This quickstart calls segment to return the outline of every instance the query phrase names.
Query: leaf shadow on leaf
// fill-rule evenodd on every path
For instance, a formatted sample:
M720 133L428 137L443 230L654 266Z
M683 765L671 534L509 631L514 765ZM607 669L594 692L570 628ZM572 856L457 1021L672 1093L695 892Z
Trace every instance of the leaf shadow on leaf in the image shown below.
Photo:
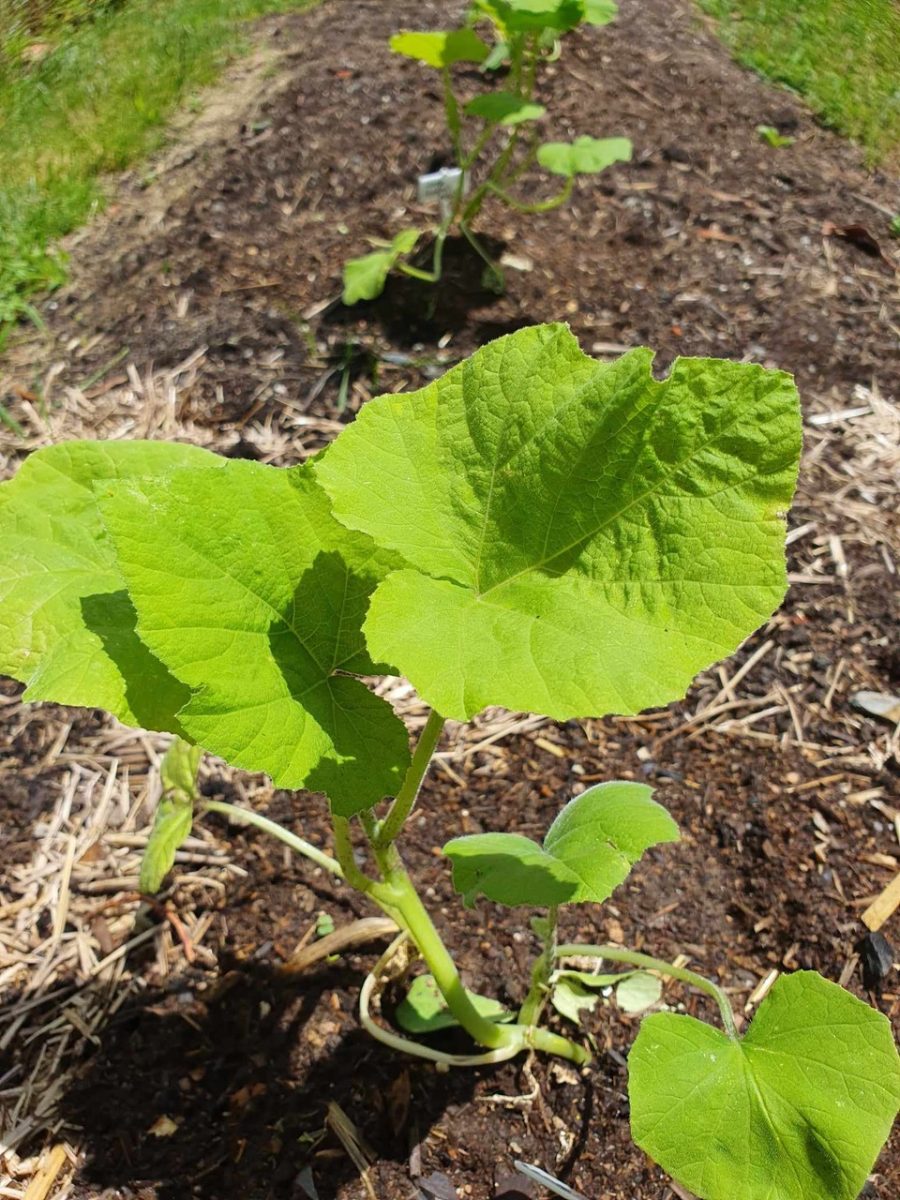
M188 739L175 715L191 697L191 689L173 676L164 665L143 642L137 632L137 613L125 589L110 593L98 593L81 597L81 611L85 626L101 640L104 651L116 666L123 680L126 700L140 727L155 731L171 732Z
M386 719L391 713L388 703L375 696L356 675L372 673L361 630L372 586L348 572L348 565L340 553L322 551L299 579L289 608L270 625L268 640L270 653L290 693L325 733L333 745L306 777L304 788L334 796L345 794L354 778L362 782L372 773L374 748L377 744L384 758L393 750L385 736ZM395 794L408 764L406 731L399 719L392 731L397 737L397 761L386 770L394 781L394 790L385 789L385 795ZM342 643L340 658L327 638L336 628ZM329 613L319 630L305 614ZM335 619L333 611L335 596L341 596L341 608ZM297 635L298 624L310 633L304 642Z

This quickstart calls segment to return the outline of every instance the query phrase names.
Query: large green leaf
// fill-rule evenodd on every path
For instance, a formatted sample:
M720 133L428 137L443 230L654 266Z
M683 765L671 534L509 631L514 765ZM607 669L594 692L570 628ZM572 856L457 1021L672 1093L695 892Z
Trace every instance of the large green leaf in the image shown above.
M900 1108L900 1065L887 1018L811 970L778 979L742 1040L733 1039L692 1017L663 1013L646 1018L629 1057L629 1088L633 1136L643 1149L702 1200L855 1200Z
M615 163L631 161L633 145L629 139L621 137L598 139L588 136L581 136L570 142L550 142L540 145L537 150L537 159L540 165L552 173L568 178L579 175L600 173Z
M176 713L189 697L189 689L171 675L135 632L136 617L96 505L93 486L99 482L183 469L216 467L224 460L195 447L161 442L78 442L67 443L34 452L13 479L0 486L0 672L26 683L25 698L106 709L127 724L156 730L180 732Z
M653 845L679 840L678 827L665 810L651 799L652 789L641 783L612 781L592 787L568 803L554 820L541 846L523 835L498 833L465 836L450 840L442 849L453 863L453 884L471 906L479 893L496 902L511 906L522 905L545 907L564 903L603 902L625 880L633 864Z
M390 38L390 48L398 53L437 68L449 67L458 62L482 63L489 53L489 47L469 27L446 32L425 32L403 31Z
M240 767L267 772L278 785L325 791L338 812L348 815L366 808L395 791L408 760L406 729L387 704L351 675L378 672L366 651L360 628L371 590L386 568L386 559L365 536L349 533L332 519L327 499L305 467L286 470L243 461L229 461L219 472L185 471L170 479L134 481L106 489L100 506L138 615L140 635L172 672L196 692L179 714L184 728L195 741Z
M432 384L412 394L384 396L369 403L316 464L318 477L332 497L338 519L403 554L410 568L390 574L374 593L364 632L374 654L395 663L439 713L465 720L489 704L539 712L558 718L633 712L680 697L696 672L733 651L776 607L785 593L784 516L793 491L801 443L797 393L789 376L752 365L705 359L679 359L661 383L651 376L652 351L638 349L607 365L584 356L566 326L527 328L490 344Z

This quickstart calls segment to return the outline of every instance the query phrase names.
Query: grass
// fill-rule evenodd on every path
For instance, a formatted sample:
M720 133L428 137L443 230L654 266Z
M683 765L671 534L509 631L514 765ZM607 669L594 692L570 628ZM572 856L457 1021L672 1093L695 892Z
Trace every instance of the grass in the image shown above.
M29 298L64 281L65 263L54 247L56 240L86 220L104 201L104 173L120 170L161 143L166 118L190 90L211 81L228 59L242 48L240 21L264 13L308 6L314 0L127 0L74 27L61 29L53 50L31 64L0 48L0 339L22 315L38 319Z
M826 124L862 143L871 164L891 159L895 163L900 155L900 4L895 0L698 0L702 9L719 19L722 35L740 62L800 93Z

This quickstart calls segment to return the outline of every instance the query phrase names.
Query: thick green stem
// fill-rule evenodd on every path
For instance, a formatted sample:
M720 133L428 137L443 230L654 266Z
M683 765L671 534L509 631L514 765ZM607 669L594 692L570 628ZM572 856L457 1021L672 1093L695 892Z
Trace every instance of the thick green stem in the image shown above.
M572 957L597 957L613 962L622 962L653 970L687 984L703 992L715 1000L719 1008L726 1033L737 1040L738 1034L731 1005L724 991L711 981L691 971L641 953L629 950L618 946L566 944L557 947L556 954L557 959Z
M268 833L284 843L296 852L308 858L334 875L343 878L345 873L339 862L310 843L292 833L276 822L256 812L222 801L208 800L203 803L206 810L221 813L237 824L245 824L254 826Z
M444 723L444 718L432 710L420 735L407 773L386 817L380 826L374 840L375 847L382 850L392 844L415 805L424 778L440 737Z
M532 1048L560 1056L579 1064L587 1062L590 1056L582 1047L547 1030L522 1024L498 1025L486 1019L478 1013L465 991L454 963L404 868L400 864L391 870L386 881L391 891L391 912L407 931L417 947L454 1017L476 1042L491 1049L507 1047Z

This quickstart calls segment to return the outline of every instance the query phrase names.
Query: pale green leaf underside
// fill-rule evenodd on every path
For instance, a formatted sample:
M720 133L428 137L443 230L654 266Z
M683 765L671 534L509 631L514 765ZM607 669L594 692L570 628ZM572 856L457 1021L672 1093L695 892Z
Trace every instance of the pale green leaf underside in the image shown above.
M651 799L652 789L640 783L612 781L592 787L568 803L554 820L541 846L521 834L491 833L454 838L442 848L452 862L453 884L470 906L480 893L496 903L545 907L566 903L603 902L625 880L633 864L653 845L678 840L678 828L668 813Z
M676 1179L703 1200L856 1200L900 1107L900 1065L887 1018L812 971L781 977L763 1002L745 1037L738 1042L691 1017L660 1013L645 1020L629 1057L629 1085L633 1134L637 1143Z
M95 483L191 468L216 468L222 460L202 449L171 443L136 441L132 442L71 442L34 452L13 479L0 486L0 671L28 684L24 698L106 709L125 723L154 730L178 732L177 711L190 695L187 687L173 678L135 633L136 616L98 512L93 489Z
M422 975L413 980L406 996L396 1008L395 1017L401 1028L414 1035L425 1035L456 1026L458 1022L451 1012L433 977L429 975ZM514 1016L496 1000L467 990L466 994L478 1013L485 1018L498 1023L508 1022Z
M462 61L480 63L488 56L489 48L471 29L465 28L447 32L425 32L403 31L390 38L390 48L400 54L414 59L436 68L445 68Z
M344 266L342 302L346 305L352 305L362 300L371 300L377 298L383 290L388 276L398 261L414 249L420 235L417 229L408 229L397 234L388 247L348 261Z
M479 117L488 122L511 126L539 119L546 111L545 107L508 92L495 92L484 94L476 97L466 104L465 111L468 115Z
M584 0L585 22L595 26L602 26L611 22L618 15L618 5L612 0Z
M346 531L332 519L327 499L304 467L289 470L231 460L217 472L182 472L168 480L144 480L108 489L100 505L138 616L140 635L171 671L195 692L180 713L181 724L192 739L237 766L267 772L277 785L325 791L338 812L351 815L394 793L408 760L407 731L388 705L352 675L379 671L366 652L360 628L372 588L385 569L385 558L368 539Z
M345 429L316 466L317 476L332 498L338 519L402 554L409 568L390 574L374 593L364 632L373 653L395 663L438 712L463 721L490 704L559 718L633 712L680 697L696 672L732 652L776 607L785 593L784 516L794 488L800 445L798 397L790 377L752 365L705 359L678 359L662 383L651 377L652 352L640 348L607 365L585 356L565 326L528 328L492 343L421 391L377 398Z
M596 174L619 162L629 162L632 156L632 144L629 139L620 137L598 139L588 136L582 136L570 143L562 142L547 142L537 148L537 162L549 172L568 178L583 174Z
M164 878L174 863L176 852L190 832L193 821L193 797L189 794L179 790L162 796L158 805L150 835L141 861L139 883L139 891L145 895L153 895L159 890Z

